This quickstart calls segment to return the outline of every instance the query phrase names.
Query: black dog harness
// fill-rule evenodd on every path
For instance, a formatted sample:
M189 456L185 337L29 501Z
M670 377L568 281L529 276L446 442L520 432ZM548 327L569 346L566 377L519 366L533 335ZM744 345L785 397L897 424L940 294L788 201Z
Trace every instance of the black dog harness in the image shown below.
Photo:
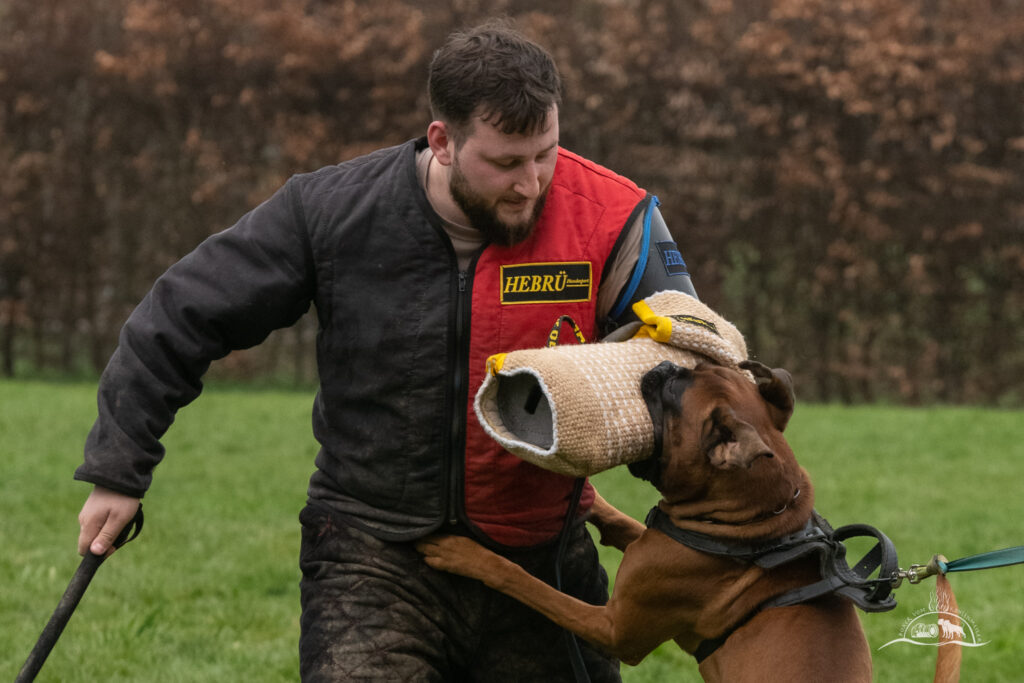
M779 538L753 542L724 540L701 533L681 529L656 505L647 516L646 525L663 533L686 546L698 551L749 562L766 569L771 569L811 554L818 555L820 580L766 600L721 636L701 642L694 654L699 663L719 648L729 636L765 609L799 604L833 593L846 597L867 613L892 610L897 605L892 593L891 577L899 570L896 550L890 539L874 527L858 524L844 526L834 530L815 510L805 526L797 532ZM844 541L855 537L871 537L877 541L852 569L847 562ZM878 569L878 578L868 578Z

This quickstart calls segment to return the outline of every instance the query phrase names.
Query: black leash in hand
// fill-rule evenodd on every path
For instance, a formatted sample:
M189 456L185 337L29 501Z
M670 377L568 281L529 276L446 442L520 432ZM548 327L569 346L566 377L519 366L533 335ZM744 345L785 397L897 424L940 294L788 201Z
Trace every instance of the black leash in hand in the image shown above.
M575 480L571 500L557 548L555 564L555 589L563 590L562 582L561 567L574 523L583 488L587 478L581 477ZM590 683L590 678L584 662L577 637L570 631L563 629L565 639L571 664L577 683Z
M576 519L576 515L586 481L584 476L575 480L570 502L558 543L555 560L555 588L562 592L562 565L570 536ZM591 683L581 651L578 638L570 630L563 629L568 654L577 683ZM585 344L586 340L580 328L570 315L562 315L556 321L549 335L547 347L557 347L563 323L571 324L575 336L580 344ZM534 402L534 409L541 396L538 390L536 396L531 395L530 400Z
M14 683L29 683L35 679L71 617L98 568L106 560L106 555L96 555L87 551L53 614L45 627ZM139 535L144 523L141 502L134 517L124 528L114 542L114 548L119 548Z

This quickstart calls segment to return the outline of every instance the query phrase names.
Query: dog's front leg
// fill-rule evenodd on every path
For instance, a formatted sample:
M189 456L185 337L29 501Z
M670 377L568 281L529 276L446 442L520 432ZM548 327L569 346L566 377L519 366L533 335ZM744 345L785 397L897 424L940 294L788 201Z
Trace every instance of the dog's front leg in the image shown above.
M469 538L458 536L437 536L421 540L416 546L430 567L483 581L488 586L521 602L543 614L556 623L631 665L639 662L654 646L648 646L639 651L624 645L616 631L611 612L606 607L592 605L557 590L530 574L518 565L481 546Z
M627 546L641 536L646 529L645 525L620 511L609 503L595 490L595 500L589 512L588 522L594 525L599 531L601 544L613 547L624 552Z
M432 568L480 580L492 588L499 588L496 584L509 570L508 565L518 567L504 558L485 548L471 539L461 536L431 536L416 542L416 548L424 557L424 561Z

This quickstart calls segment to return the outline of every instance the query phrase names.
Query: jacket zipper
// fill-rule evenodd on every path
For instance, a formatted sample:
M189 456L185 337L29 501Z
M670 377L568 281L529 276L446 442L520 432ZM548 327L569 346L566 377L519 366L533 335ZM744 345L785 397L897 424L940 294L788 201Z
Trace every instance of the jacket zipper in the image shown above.
M468 400L469 330L468 330L470 279L468 271L459 271L458 278L455 312L455 361L453 369L452 414L450 438L448 494L448 522L452 525L458 524L461 507L460 500L461 493L460 474L464 466L465 437L466 429L466 405Z

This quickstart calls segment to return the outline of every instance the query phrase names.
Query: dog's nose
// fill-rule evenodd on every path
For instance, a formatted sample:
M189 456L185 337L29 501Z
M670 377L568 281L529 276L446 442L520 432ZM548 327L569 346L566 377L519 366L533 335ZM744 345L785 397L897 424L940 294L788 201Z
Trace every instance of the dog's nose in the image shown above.
M677 366L668 361L664 361L645 373L641 379L641 389L644 394L655 394L659 393L661 388Z
M664 387L672 380L679 377L692 376L691 370L668 361L664 361L645 373L641 379L641 393L648 403L662 397Z

